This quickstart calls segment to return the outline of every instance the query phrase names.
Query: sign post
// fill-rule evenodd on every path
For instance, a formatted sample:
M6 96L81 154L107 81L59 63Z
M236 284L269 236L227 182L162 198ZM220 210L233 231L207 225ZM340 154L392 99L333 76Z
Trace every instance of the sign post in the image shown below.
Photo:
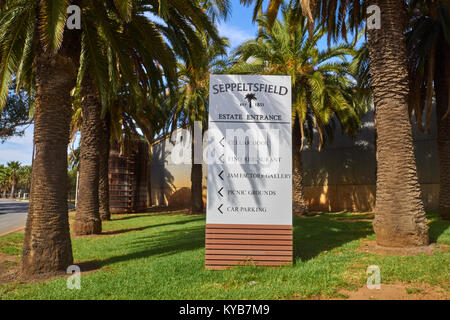
M210 95L208 141L207 211L205 264L207 269L222 269L232 266L244 264L266 265L271 266L290 265L292 261L292 175L291 122L291 78L286 76L210 75Z

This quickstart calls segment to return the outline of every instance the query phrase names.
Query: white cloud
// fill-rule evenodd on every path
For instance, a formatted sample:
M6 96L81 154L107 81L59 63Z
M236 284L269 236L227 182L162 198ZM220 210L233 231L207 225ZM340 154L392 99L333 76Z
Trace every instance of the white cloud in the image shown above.
M28 152L28 150L16 150L0 147L0 164L5 164L10 161L18 161L23 165L30 165L31 163L32 151Z
M29 126L26 130L24 136L20 137L13 137L2 144L0 144L0 164L5 164L10 161L20 161L24 165L30 165L32 160L33 138L33 126Z
M242 29L236 26L228 24L229 23L221 23L217 26L220 36L228 38L230 42L231 48L232 50L243 43L244 42L254 38L254 36L245 30Z
M20 137L19 136L15 136L8 140L4 143L0 145L0 164L5 164L10 161L19 161L23 165L31 165L32 160L33 144L33 133L34 129L33 124L26 129L24 136ZM69 153L71 147L75 148L79 147L80 139L80 134L78 133L73 145L70 142L68 149Z

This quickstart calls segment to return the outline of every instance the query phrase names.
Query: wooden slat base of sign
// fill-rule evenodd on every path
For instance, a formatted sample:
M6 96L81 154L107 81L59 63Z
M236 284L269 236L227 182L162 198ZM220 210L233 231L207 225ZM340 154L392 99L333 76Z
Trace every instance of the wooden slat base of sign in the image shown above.
M292 242L292 226L282 225L243 225L221 224L206 224L206 246L205 265L207 269L224 269L239 265L252 265L275 266L292 265L292 259L293 249Z

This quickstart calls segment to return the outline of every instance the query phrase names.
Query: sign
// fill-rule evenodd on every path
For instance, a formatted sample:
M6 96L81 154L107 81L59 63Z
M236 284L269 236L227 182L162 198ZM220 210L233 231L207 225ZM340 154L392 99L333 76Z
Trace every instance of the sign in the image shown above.
M291 262L292 236L292 175L291 100L291 77L285 76L210 75L210 94L208 140L207 211L207 266L225 267L224 265L208 263L224 258L225 266L237 264L241 259L225 259L228 251L233 257L259 259L252 253L257 253L258 246L266 252L271 242L286 241L278 244L287 246L283 261ZM236 247L238 241L247 241L250 249L244 252L235 250L247 249L241 244ZM269 260L261 260L258 264L280 264Z
M290 77L281 76L211 75L210 86L209 127L209 148L216 152L216 156L211 158L208 168L207 223L218 224L245 224L292 225L292 178L291 117L291 90Z

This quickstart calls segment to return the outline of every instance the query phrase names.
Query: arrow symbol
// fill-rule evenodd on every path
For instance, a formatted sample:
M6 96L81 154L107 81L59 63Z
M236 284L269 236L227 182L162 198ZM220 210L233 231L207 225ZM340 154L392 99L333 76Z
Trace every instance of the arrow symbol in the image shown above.
M223 197L223 194L221 192L223 189L223 187L218 191L219 195Z
M223 213L221 209L221 208L223 205L222 203L218 208L219 212L220 210L220 213L224 214Z
M225 138L223 137L221 141L219 142L222 146L223 148L224 146L225 145L221 142L223 142Z
M223 164L224 161L223 160L224 154L222 154L219 158L219 159Z
M222 176L220 175L222 175L224 171L222 169L221 174L220 172L218 176L222 179L220 180L224 180Z

